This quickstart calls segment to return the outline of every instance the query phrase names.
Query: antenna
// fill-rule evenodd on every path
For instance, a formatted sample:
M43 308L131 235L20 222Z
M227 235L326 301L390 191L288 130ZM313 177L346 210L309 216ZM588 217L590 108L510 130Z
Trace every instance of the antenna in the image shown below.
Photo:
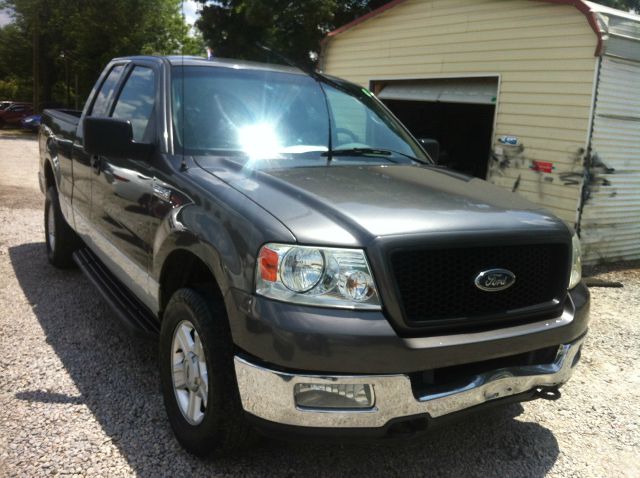
M308 67L297 62L289 58L285 55L260 42L256 42L255 45L259 48L272 55L279 59L289 66L299 69L313 78L317 78L322 76L313 68Z

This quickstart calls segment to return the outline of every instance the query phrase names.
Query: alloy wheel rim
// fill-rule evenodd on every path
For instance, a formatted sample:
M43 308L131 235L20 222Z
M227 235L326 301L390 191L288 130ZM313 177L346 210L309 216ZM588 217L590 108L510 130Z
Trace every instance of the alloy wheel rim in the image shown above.
M179 409L187 422L192 425L197 425L201 423L205 416L208 399L208 374L204 351L199 334L191 322L183 319L177 326L174 331L172 342L171 364L173 389Z
M54 209L51 204L48 209L47 216L47 237L49 248L53 251L55 247L55 214Z

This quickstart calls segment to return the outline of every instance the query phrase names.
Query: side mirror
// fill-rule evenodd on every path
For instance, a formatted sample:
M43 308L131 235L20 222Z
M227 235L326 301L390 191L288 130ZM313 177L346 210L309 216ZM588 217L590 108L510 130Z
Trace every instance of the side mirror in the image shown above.
M86 117L83 124L84 142L84 148L87 153L91 155L104 156L108 157L147 160L153 150L153 145L144 143L136 143L133 139L133 132L131 123L129 121L110 118L92 117Z
M440 146L438 141L434 139L430 138L419 138L418 140L424 149L435 163L438 164L439 160L439 156Z

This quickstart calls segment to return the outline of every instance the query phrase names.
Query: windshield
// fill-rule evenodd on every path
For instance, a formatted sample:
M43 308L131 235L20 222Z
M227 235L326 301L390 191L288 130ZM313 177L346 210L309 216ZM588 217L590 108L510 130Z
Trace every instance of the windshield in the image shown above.
M313 159L326 161L329 144L342 160L353 152L353 160L363 160L362 156L372 156L368 160L384 162L411 162L411 158L428 161L421 149L399 123L367 90L329 80L321 84L309 75L258 70L190 66L173 68L172 109L175 147L176 151L191 155L234 154L254 160L283 160L280 166L293 165L295 159L306 161Z

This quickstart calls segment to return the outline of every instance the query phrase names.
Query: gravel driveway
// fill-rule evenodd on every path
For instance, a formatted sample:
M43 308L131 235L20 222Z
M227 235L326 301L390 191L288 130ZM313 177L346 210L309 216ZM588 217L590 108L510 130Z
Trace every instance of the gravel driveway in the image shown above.
M623 282L624 288L593 288L592 323L580 366L558 402L537 401L498 409L423 437L354 444L265 442L247 455L215 461L202 461L184 453L174 439L166 419L159 390L155 344L135 341L126 334L92 286L78 270L58 271L47 264L44 250L42 216L43 198L37 187L37 142L31 138L0 131L0 476L70 475L115 476L136 474L142 476L437 476L640 476L640 269L603 272L601 278Z

